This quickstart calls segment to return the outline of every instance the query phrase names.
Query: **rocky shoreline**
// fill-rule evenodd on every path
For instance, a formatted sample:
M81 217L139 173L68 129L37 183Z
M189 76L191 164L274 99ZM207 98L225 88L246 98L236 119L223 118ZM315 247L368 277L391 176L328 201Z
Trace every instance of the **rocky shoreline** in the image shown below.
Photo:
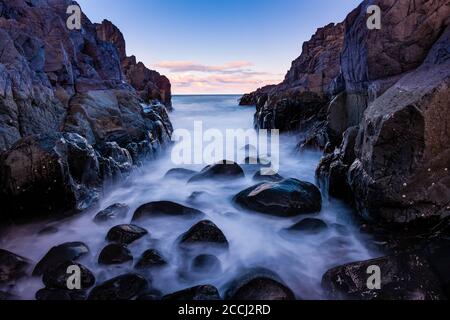
M301 56L292 63L292 67L281 84L264 87L242 97L241 105L256 105L255 124L256 129L277 129L298 134L300 150L313 148L323 150L324 155L317 169L317 182L333 197L345 200L354 206L362 223L362 231L375 234L381 247L394 254L376 261L358 262L331 270L323 277L324 286L333 298L364 299L449 299L448 278L442 271L445 265L448 270L448 223L450 191L449 107L450 55L450 9L446 1L418 2L378 0L364 2L347 16L344 22L320 28L304 46ZM379 264L400 274L382 274L389 279L387 289L374 294L365 288L366 268L372 264ZM382 30L369 30L366 26L366 9L369 4L379 6L383 13Z
M125 41L121 33L113 24L106 20L101 24L93 24L83 14L81 30L69 30L66 26L66 9L73 1L19 1L0 1L0 46L2 53L0 60L0 151L0 197L3 207L0 220L5 223L25 222L44 217L60 218L66 215L80 212L95 205L106 186L115 181L121 181L133 167L141 164L144 160L154 158L159 151L170 143L172 126L166 110L172 110L171 97L171 86L168 79L136 62L136 57L126 57Z

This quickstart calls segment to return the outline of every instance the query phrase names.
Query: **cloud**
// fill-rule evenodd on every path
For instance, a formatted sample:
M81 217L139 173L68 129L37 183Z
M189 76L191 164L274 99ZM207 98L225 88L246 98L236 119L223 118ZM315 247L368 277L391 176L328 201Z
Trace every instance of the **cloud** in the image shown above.
M243 93L252 91L260 87L281 82L284 76L281 74L276 74L254 70L254 63L247 61L233 61L218 65L209 65L188 61L162 61L153 66L159 69L164 69L168 72L163 71L170 79L174 93L188 94L205 93Z
M194 71L201 72L229 72L240 71L244 68L252 67L254 65L250 62L246 61L234 61L221 65L206 65L188 61L163 61L156 64L155 67L160 68L168 69L171 73L184 72Z

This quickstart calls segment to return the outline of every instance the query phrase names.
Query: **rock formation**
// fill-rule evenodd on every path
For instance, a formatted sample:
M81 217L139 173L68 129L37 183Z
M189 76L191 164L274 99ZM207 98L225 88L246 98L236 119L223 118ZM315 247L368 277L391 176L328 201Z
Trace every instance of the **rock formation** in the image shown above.
M450 53L450 8L445 0L425 1L407 1L377 0L364 2L348 15L344 22L319 29L312 39L304 44L301 56L294 62L283 83L262 88L242 98L241 104L256 104L255 127L260 128L278 128L282 130L300 132L300 146L321 148L326 151L318 170L319 181L328 187L331 195L352 201L363 218L377 224L387 226L392 223L404 224L419 219L444 216L449 213L450 185L448 170L450 164L448 103L449 97ZM368 30L366 22L368 17L367 10L368 5L378 5L382 12L382 30Z
M64 0L0 0L0 151L0 197L4 207L0 219L20 220L58 214L73 210L78 211L90 206L101 192L102 182L127 172L145 157L151 156L170 141L172 127L163 103L170 108L170 82L164 77L138 64L125 63L125 43L119 31L112 27L108 28L93 24L83 14L81 30L69 30L66 25L67 18L66 9L74 1ZM115 38L111 36L106 42L103 35L110 35L110 30L116 31ZM150 100L152 104L144 109L141 104Z

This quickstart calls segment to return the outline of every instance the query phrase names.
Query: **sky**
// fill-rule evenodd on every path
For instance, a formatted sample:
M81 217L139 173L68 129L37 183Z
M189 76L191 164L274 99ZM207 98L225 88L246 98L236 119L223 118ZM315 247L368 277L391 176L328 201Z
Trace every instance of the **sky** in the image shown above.
M101 22L104 18L112 21L123 32L127 46L127 55L134 55L148 67L165 75L171 80L173 94L240 94L252 91L267 84L278 83L282 81L293 60L300 55L303 42L309 40L317 28L324 26L331 22L341 22L351 10L359 4L362 0L160 0L78 0L83 12L94 22Z

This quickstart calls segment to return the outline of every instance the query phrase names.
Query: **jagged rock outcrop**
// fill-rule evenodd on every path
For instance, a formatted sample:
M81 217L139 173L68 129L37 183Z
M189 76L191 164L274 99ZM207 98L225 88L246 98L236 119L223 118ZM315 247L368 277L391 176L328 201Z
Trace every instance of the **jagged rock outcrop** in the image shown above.
M449 40L450 8L446 0L424 1L366 0L348 15L343 23L322 28L304 46L302 54L294 63L284 82L277 86L267 87L243 97L242 103L257 104L255 123L257 128L276 128L299 131L300 147L318 147L326 151L317 171L321 187L328 190L332 196L346 199L353 202L361 216L370 221L386 226L396 223L403 224L414 220L433 217L441 217L449 213L450 186L448 179L448 168L450 164L450 155L448 146L449 128L448 108L449 92ZM379 30L370 30L367 26L367 9L369 5L378 5L381 9L383 27ZM298 98L298 91L320 93L325 100L324 104L307 102ZM328 76L314 76L315 72L323 73L323 66L332 71ZM292 119L302 119L293 126Z
M64 0L7 0L0 0L0 149L2 153L0 163L0 197L4 207L0 219L18 219L57 214L67 210L79 211L92 203L102 189L102 182L127 171L145 157L151 156L170 141L172 126L164 106L155 100L150 106L143 108L139 88L135 89L126 79L122 64L125 43L103 41L98 34L96 25L92 24L86 16L82 15L82 30L69 30L66 25L67 18L66 9L74 1ZM163 102L170 101L170 89L163 96L151 96ZM159 81L171 87L164 79L152 82L156 86ZM33 206L39 209L39 213L33 213ZM150 77L146 87L155 79Z
M96 24L97 34L99 39L116 45L118 49L122 67L126 81L132 85L137 91L142 99L147 102L150 102L155 99L161 102L170 110L172 109L171 94L171 84L167 77L161 75L157 72L149 69L141 62L138 63L135 56L126 57L126 49L124 37L120 30L108 20L104 20L101 24Z

